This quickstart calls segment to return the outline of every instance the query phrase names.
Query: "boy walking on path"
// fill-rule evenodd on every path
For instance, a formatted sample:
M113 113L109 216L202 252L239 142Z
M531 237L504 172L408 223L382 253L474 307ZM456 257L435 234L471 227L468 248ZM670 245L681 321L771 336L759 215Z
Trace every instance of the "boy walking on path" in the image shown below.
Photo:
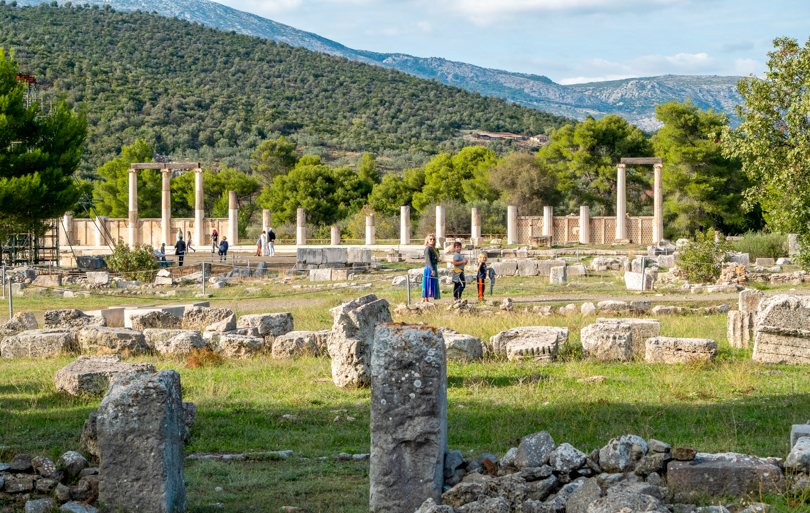
M452 279L454 286L454 298L459 301L466 286L466 280L464 274L464 270L467 260L463 258L462 253L461 255L462 246L460 242L455 242L454 245L453 266L454 266Z
M478 288L478 297L479 301L484 301L485 281L487 277L487 255L483 252L479 254L478 260L479 262L476 275Z
M219 245L219 253L220 261L224 261L223 260L227 262L227 254L228 246L227 237L223 236L222 240Z

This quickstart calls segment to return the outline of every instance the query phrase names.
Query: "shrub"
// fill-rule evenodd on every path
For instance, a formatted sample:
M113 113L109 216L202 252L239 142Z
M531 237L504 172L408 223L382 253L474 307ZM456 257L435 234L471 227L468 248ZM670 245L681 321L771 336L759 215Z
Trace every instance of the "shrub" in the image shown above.
M810 271L810 234L799 234L798 241L798 248L799 253L793 256L793 260L795 264L800 266L803 271Z
M224 357L220 354L208 348L204 348L200 349L192 349L187 356L186 361L186 366L188 369L192 369L222 365L225 361Z
M114 271L119 273L128 279L135 279L143 281L151 281L154 277L154 273L159 267L154 254L154 248L150 245L136 244L134 248L130 248L129 244L124 244L120 238L118 243L113 250L113 254L105 259L107 266Z
M721 234L717 243L714 239L714 230L710 229L705 232L696 232L694 241L684 246L679 250L680 258L679 265L685 272L689 281L693 283L704 283L716 280L721 275L721 263L726 260L726 255L732 247Z
M787 236L783 234L773 233L747 232L740 241L737 241L732 244L733 249L742 253L748 253L752 263L758 258L773 258L775 259L786 256L788 252Z

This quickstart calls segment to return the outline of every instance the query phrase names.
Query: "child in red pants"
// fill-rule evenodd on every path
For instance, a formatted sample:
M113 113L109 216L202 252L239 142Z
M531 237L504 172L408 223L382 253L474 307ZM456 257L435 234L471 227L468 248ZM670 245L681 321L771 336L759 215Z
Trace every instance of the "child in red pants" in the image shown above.
M487 258L486 254L482 252L479 255L478 260L479 262L476 275L478 288L478 297L479 301L484 301L485 281L487 275L487 268L486 264Z

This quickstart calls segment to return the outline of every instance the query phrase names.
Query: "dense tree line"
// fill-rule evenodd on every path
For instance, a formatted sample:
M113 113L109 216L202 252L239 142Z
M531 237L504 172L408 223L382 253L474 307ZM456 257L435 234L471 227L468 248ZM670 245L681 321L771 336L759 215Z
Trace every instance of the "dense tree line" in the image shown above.
M200 159L249 172L250 157L261 141L288 134L300 147L329 161L348 153L368 151L404 156L402 162L423 162L426 156L443 151L453 151L469 143L457 138L461 130L509 131L523 134L546 133L565 124L564 118L401 73L258 38L220 31L192 23L141 12L124 13L105 8L65 5L61 7L41 3L37 8L0 5L0 47L15 48L23 71L36 77L53 98L63 95L70 107L83 107L87 114L89 134L80 172L85 177L94 177L96 169L117 156L123 146L141 138L159 154Z

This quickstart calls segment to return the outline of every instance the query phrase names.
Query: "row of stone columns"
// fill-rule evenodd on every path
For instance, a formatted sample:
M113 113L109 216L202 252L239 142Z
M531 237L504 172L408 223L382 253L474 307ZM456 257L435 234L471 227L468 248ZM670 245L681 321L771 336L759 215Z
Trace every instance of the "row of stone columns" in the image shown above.
M192 243L199 247L209 243L203 223L204 217L203 168L193 169L195 186L195 221ZM172 236L171 223L171 169L161 169L162 181L161 216L161 239L169 247L173 246L176 239ZM138 169L128 169L129 201L128 230L130 246L134 246L138 239L138 192L137 177ZM227 234L230 245L238 244L238 209L235 191L229 191L229 225ZM269 224L269 211L266 217Z
M616 219L616 240L622 240L627 239L626 214L626 164L618 164L617 169L617 196ZM662 240L664 236L663 221L663 188L662 179L663 163L654 164L654 214L653 237L653 243L656 244Z

